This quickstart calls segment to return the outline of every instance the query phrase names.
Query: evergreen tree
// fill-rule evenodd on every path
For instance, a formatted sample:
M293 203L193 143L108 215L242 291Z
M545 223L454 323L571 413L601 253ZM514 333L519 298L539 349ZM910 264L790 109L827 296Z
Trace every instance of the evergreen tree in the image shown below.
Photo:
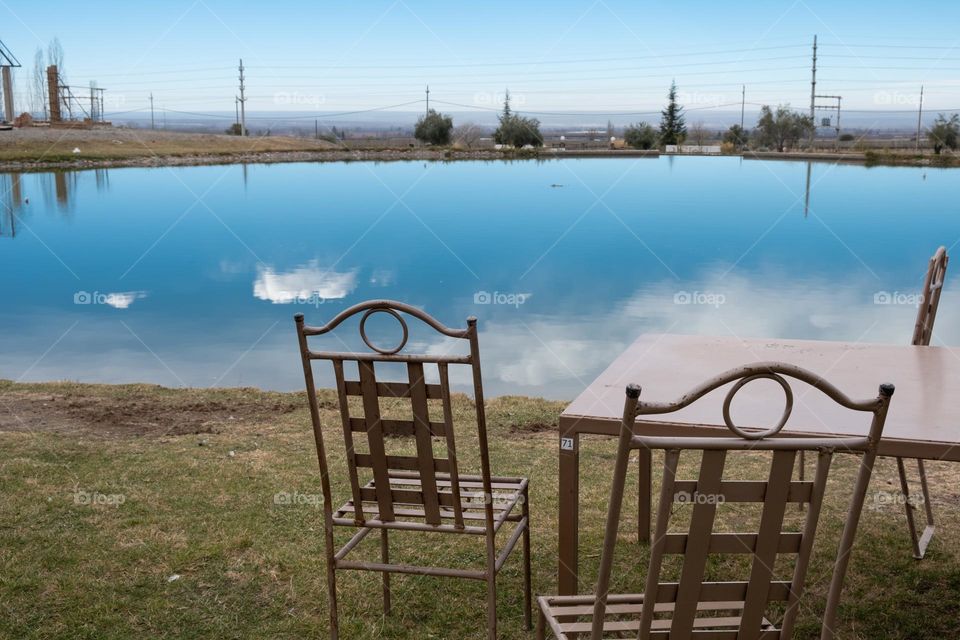
M539 120L520 116L512 113L510 106L510 96L508 90L505 95L503 112L499 115L499 125L494 134L494 140L497 144L506 145L518 148L528 145L538 147L543 145L543 137L539 129Z
M668 95L668 105L661 113L662 116L660 126L660 145L674 145L681 144L686 136L687 131L683 111L683 107L677 103L677 88L674 80L671 85Z
M624 140L626 144L635 149L648 150L655 147L657 143L657 134L654 128L645 122L640 123L627 126L624 133Z

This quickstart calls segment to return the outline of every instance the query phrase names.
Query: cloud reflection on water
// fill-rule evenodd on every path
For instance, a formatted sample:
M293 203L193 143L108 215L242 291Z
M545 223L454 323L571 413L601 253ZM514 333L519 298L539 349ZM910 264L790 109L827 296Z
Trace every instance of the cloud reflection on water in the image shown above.
M357 287L357 271L341 272L320 268L317 261L311 261L288 271L277 271L271 266L258 265L258 274L254 282L253 291L255 297L262 300L268 300L275 304L285 304L317 297L324 300L343 299Z

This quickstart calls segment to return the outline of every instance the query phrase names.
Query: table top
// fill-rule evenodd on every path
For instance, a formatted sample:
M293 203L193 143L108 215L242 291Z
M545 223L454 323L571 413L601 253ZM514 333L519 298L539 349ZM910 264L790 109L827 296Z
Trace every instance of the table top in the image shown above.
M876 398L880 383L896 384L885 427L880 454L960 461L960 406L955 395L960 391L960 348L819 341L656 334L642 335L569 405L561 417L561 432L616 433L623 411L626 384L634 383L642 386L641 401L671 402L711 377L734 367L760 361L778 361L802 367L826 379L856 401ZM795 379L787 378L795 396L792 414L782 435L867 435L871 414L844 408L813 387ZM722 404L731 383L672 414L642 417L644 433L660 435L729 435L722 418ZM734 397L731 412L733 422L742 427L767 428L778 421L784 407L783 390L772 380L758 380L747 385Z

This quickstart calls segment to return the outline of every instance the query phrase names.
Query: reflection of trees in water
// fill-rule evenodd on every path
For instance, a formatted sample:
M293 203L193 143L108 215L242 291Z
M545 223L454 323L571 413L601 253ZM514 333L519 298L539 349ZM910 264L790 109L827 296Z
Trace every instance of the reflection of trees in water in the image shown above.
M94 169L82 172L76 171L39 174L38 185L43 195L46 208L52 208L55 202L57 208L65 214L72 214L77 190L82 180L92 176L97 192L103 192L109 190L109 175L107 169Z
M97 192L103 192L109 190L109 175L107 169L103 168L93 170Z
M54 188L56 203L60 211L68 215L72 213L72 201L71 194L75 193L78 180L78 174L74 172L57 172L53 174L54 184Z
M8 173L0 173L0 236L12 237L16 234L18 220L32 210L33 206L40 205L47 211L57 210L67 217L72 216L78 187L82 181L92 177L96 190L101 193L110 189L108 169L95 169L81 172L50 172L30 174ZM27 204L30 198L35 202Z
M15 237L17 230L17 214L23 201L21 175L17 173L10 174L0 174L0 221L0 237Z

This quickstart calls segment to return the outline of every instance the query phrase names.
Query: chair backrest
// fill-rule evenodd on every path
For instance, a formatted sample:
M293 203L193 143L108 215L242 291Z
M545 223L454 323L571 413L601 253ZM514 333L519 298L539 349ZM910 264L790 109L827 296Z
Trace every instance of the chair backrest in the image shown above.
M912 341L912 345L930 345L932 334L949 259L945 248L941 246L930 259L921 295L921 301L919 307Z
M830 590L823 628L831 628L849 553L866 493L893 386L881 385L878 397L856 402L817 375L792 365L769 362L747 365L726 372L702 384L673 403L640 402L640 387L628 386L600 571L593 622L593 639L601 636L626 470L632 449L664 449L665 462L660 499L639 625L639 638L690 638L695 628L704 633L715 624L725 630L708 637L738 639L790 639L803 589L833 453L840 450L864 453ZM872 414L871 425L863 437L776 437L792 413L793 393L787 377L807 383L848 409ZM634 434L637 417L676 412L727 383L733 383L723 403L722 417L733 437L647 437ZM783 388L786 406L779 422L765 432L736 426L729 415L732 399L747 383L760 379L771 379ZM724 467L734 467L729 461L757 451L768 452L769 467L760 480L724 480ZM729 554L752 556L752 561L723 563L724 571L743 574L737 581L706 581L708 557ZM817 451L817 470L813 481L793 481L792 476L798 451ZM683 451L700 453L699 474L694 480L677 478L680 460ZM806 516L798 531L786 530L784 516L788 503L807 504ZM759 504L759 522L748 531L725 530L745 523L743 503ZM788 580L774 571L779 556L794 555L792 575ZM669 526L686 504L691 510L688 526L679 534ZM664 556L682 556L682 567L673 571L672 581L665 581ZM779 629L765 624L771 601L783 611ZM758 465L755 459L750 465L736 465L738 475ZM724 511L733 512L735 517L721 517Z
M422 505L426 525L440 525L443 518L452 519L456 528L463 528L464 522L451 400L449 365L468 365L473 380L480 453L480 463L484 495L491 495L491 483L477 336L477 318L468 318L466 329L449 328L416 307L390 300L371 300L347 308L322 327L305 326L303 313L295 317L327 509L330 503L327 461L312 366L313 360L329 360L333 365L356 524L371 520L393 522L404 509L400 505ZM410 334L404 315L419 319L444 336L466 341L470 347L467 355L426 355L403 352ZM348 318L361 313L359 333L370 352L344 352L312 351L308 345L308 337L328 334ZM366 322L375 313L388 314L399 322L401 334L399 343L390 349L374 344L367 335ZM412 415L410 419L387 419L381 417L381 398L409 399ZM407 369L404 381L378 380L377 363L398 363ZM416 455L391 455L389 438L413 439L416 449ZM436 366L439 383L428 383L427 367ZM434 451L433 437L443 438L445 445L440 456ZM373 517L364 511L364 501L377 503ZM350 379L345 364L357 367L357 379ZM363 476L372 476L374 488L368 488ZM492 523L490 500L486 500L488 520ZM396 485L408 485L401 489L391 486L391 477ZM362 405L362 415L356 415L357 404ZM430 400L434 401L434 412L430 410Z

